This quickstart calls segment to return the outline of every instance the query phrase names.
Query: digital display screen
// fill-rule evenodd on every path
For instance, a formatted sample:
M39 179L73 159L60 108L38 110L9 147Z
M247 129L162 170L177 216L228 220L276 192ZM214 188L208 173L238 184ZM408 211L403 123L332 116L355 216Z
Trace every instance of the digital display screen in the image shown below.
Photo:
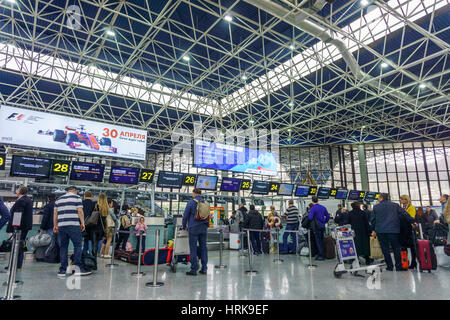
M179 197L179 201L182 202L187 202L192 199L193 199L192 195L184 194L180 194Z
M217 176L206 176L200 175L197 177L196 188L198 188L201 190L216 190L217 186L218 178Z
M194 186L196 182L196 175L192 174L183 174L183 185L190 186Z
M308 193L309 196L313 196L317 194L317 189L318 191L317 187L311 186Z
M12 160L10 172L10 176L22 177L39 178L46 178L49 176L51 164L51 159L29 157L21 156L17 156L13 155Z
M272 175L277 175L278 156L274 153L230 145L196 139L194 142L194 166L203 168L221 170L253 174Z
M70 169L71 161L59 160L52 160L51 171L51 175L58 175L65 176L69 175Z
M265 205L264 201L261 199L254 199L253 201L254 205L263 206Z
M362 200L364 199L365 193L364 191L354 190L350 190L348 197L348 200L356 200L354 201Z
M253 181L252 192L252 194L257 194L266 195L270 192L269 191L271 185L271 182L265 181Z
M155 170L145 169L140 169L139 180L139 182L143 182L152 183L154 178Z
M137 168L119 167L111 167L111 170L109 180L110 183L121 184L136 184L138 183L139 175L139 169Z
M291 196L293 192L294 188L294 184L287 184L281 183L278 190L278 195L287 196Z
M317 194L318 198L323 199L328 199L330 195L331 189L332 188L326 187L320 187Z
M240 187L241 180L236 178L222 178L222 182L221 184L220 191L237 192L239 191Z
M375 192L366 192L364 199L364 201L371 202L376 201L374 200L378 200L379 193Z
M170 198L169 197L167 193L155 193L154 197L155 199L155 201L166 201Z
M337 189L337 190L336 194L335 199L343 200L347 199L348 190L346 189Z
M278 183L271 183L269 191L269 192L273 193L271 192L278 192L280 184Z
M337 190L339 190L335 188L331 188L330 191L330 196L335 197L337 193Z
M224 198L220 196L215 196L215 203L220 204L225 204L226 202Z
M295 192L295 196L300 197L307 197L309 194L310 187L308 186L306 186L298 185Z
M157 183L157 187L162 188L175 188L179 189L182 187L183 177L183 173L164 171L159 171Z
M5 170L6 156L6 154L2 153L0 153L0 170Z
M242 181L241 179L240 190L249 190L250 188L251 180L247 179L243 179Z
M97 182L103 182L104 168L105 166L101 164L76 162L72 162L72 168L70 176L70 180L90 181Z

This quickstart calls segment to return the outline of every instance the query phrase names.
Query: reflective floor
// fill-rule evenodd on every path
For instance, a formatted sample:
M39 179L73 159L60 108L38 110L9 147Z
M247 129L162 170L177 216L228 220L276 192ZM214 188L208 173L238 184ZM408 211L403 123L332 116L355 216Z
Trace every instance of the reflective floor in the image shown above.
M106 260L99 258L99 269L93 275L80 278L79 289L69 290L79 284L73 279L60 279L56 277L57 265L26 261L23 270L18 272L17 280L25 281L23 285L17 287L14 293L20 295L22 299L60 299L64 300L81 299L223 299L253 299L257 300L272 299L328 299L337 300L360 299L424 299L435 300L450 299L450 269L439 268L437 272L431 274L414 271L402 272L382 272L379 288L373 284L368 286L367 279L346 274L339 280L332 275L336 261L313 262L318 266L312 270L306 268L309 261L306 257L288 255L280 256L285 261L280 264L273 263L274 255L258 256L254 258L254 269L259 272L251 277L244 272L249 269L248 258L243 258L235 251L224 251L223 264L227 265L227 269L217 269L213 266L219 262L218 251L210 252L207 275L186 276L185 272L189 270L189 266L180 264L176 273L172 272L168 266L160 265L158 280L164 282L164 286L156 288L145 287L145 283L152 280L153 267L145 266L141 269L147 273L143 278L132 277L131 272L136 271L136 266L122 263L113 269L105 268ZM0 282L7 280L7 273L0 273ZM1 260L2 269L7 262Z

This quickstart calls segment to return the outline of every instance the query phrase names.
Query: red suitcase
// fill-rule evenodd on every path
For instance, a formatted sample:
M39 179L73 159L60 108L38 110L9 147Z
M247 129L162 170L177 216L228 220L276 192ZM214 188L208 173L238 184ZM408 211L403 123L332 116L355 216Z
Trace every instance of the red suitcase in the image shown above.
M417 240L417 256L419 264L419 270L422 271L426 270L430 272L437 269L437 261L433 245L430 240Z

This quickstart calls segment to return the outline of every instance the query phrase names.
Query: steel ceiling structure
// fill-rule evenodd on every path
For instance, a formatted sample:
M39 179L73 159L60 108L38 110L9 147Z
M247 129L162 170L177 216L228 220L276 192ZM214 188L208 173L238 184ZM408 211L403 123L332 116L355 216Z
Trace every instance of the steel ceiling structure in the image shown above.
M449 96L450 89L449 74L450 5L448 0L372 0L364 7L360 1L290 0L199 0L135 1L79 0L0 0L0 103L147 129L149 133L148 151L169 150L173 144L170 134L177 129L193 130L193 122L201 121L205 128L234 129L280 129L280 142L284 145L313 145L389 141L428 140L444 139L450 137Z

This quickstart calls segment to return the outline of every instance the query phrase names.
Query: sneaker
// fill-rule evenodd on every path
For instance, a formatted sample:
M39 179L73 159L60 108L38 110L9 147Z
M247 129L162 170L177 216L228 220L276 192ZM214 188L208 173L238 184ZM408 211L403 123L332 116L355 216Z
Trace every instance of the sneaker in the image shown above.
M75 272L74 274L77 276L86 276L92 274L92 271L88 270L84 268L80 268L80 270Z
M58 274L57 275L58 278L65 278L66 274L66 270L59 270Z
M103 258L108 259L112 258L111 257L111 255L104 255Z
M319 261L323 261L326 260L322 257L319 256L314 260Z
M186 275L195 276L197 275L195 272L191 271L187 272L186 271Z
M207 273L207 271L202 271L202 270L198 272L201 274L206 275Z

